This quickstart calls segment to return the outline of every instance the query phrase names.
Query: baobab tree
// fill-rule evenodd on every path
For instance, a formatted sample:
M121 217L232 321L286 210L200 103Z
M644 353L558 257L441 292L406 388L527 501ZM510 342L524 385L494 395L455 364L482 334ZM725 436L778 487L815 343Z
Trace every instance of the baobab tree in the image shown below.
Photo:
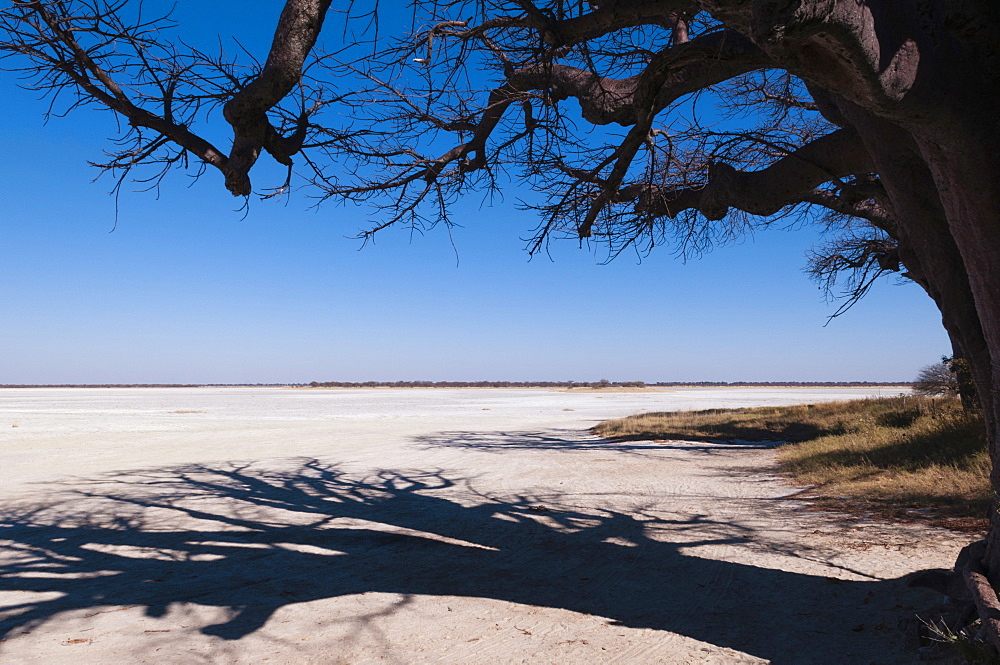
M1000 142L996 104L1000 96L1000 6L994 0L758 0L448 1L415 4L411 32L393 42L381 34L355 51L320 53L314 49L331 6L330 0L286 0L265 63L241 62L168 40L165 20L145 18L124 0L14 0L2 14L3 50L34 88L110 110L124 119L124 133L100 167L123 179L141 166L155 183L175 166L220 173L225 187L237 197L252 194L251 169L265 153L288 169L289 180L259 194L283 195L298 176L326 197L372 201L383 215L366 236L392 225L448 223L448 204L467 191L502 186L508 177L525 178L541 191L531 252L564 235L604 245L613 254L630 247L646 250L670 240L690 252L811 205L862 221L893 241L871 255L884 266L902 265L936 302L949 335L967 358L985 417L995 493L1000 492L1000 190ZM1000 512L993 510L985 552L970 559L964 571L994 642L1000 647L1000 605L978 566L995 586L1000 582ZM224 150L211 114L224 118Z

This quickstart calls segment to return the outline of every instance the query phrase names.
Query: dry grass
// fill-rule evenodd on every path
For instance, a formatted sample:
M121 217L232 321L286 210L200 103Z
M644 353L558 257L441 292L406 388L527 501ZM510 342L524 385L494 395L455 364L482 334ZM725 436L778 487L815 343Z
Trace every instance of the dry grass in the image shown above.
M941 518L983 519L991 497L988 478L990 465L980 416L964 413L958 400L904 396L811 405L643 414L599 424L593 431L600 436L616 439L734 440L789 442L779 452L780 469L798 484L816 485L807 492L828 507L847 507L906 517L922 512Z

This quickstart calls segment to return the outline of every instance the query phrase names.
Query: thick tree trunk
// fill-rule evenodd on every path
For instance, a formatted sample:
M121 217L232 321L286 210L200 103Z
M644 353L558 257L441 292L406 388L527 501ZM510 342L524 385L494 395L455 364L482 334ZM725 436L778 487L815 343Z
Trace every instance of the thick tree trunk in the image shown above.
M994 497L1000 496L1000 395L1000 275L1000 134L997 130L996 101L1000 87L1000 57L995 36L1000 14L994 3L966 0L951 2L886 4L836 0L829 2L780 3L791 13L770 15L756 27L776 45L767 49L811 82L839 95L838 106L862 137L896 210L901 243L910 246L926 277L928 292L937 301L946 328L968 357L982 407L992 465L991 482ZM1000 507L995 499L989 515L990 525L984 561L988 578L994 588L1000 587ZM1000 649L1000 632L990 636Z
M992 353L983 331L979 316L979 306L973 294L964 259L952 235L936 183L916 143L906 131L874 116L852 104L841 100L840 105L844 115L853 123L866 146L895 209L899 223L896 232L899 242L902 262L935 302L942 316L942 322L950 337L962 350L969 364L969 370L978 394L987 396L982 403L985 409L994 384L991 368L998 352Z
M896 209L902 261L909 267L917 265L918 279L939 307L944 325L954 343L967 360L983 414L992 465L991 481L994 497L1000 496L1000 440L998 434L1000 403L994 388L1000 387L1000 185L994 175L1000 171L1000 146L973 131L973 145L960 151L956 146L944 150L941 142L915 139L910 132L844 101L839 105L866 143L879 175ZM984 562L987 577L994 588L1000 588L1000 505L995 498L989 513L990 526Z
M1000 173L1000 140L991 139L990 132L969 127L968 141L946 147L935 141L922 140L920 144L937 184L949 223L950 231L963 257L985 340L991 356L990 371L991 387L1000 386L1000 182L995 174ZM987 428L992 465L991 484L995 497L1000 491L1000 442L997 425L1000 420L1000 401L991 389L987 394L980 390L980 399ZM994 505L990 512L990 529L986 558L989 579L996 588L1000 582L1000 506Z

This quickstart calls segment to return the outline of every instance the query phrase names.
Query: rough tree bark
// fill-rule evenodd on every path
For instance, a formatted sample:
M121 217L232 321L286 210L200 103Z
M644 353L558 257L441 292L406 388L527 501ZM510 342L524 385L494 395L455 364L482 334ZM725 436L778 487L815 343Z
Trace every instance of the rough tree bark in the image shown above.
M1000 152L994 102L997 97L996 57L983 61L982 46L961 41L955 32L975 29L992 13L985 3L913 4L904 14L879 3L848 13L848 3L836 3L833 15L815 11L799 28L804 37L781 40L780 56L791 59L802 75L844 99L837 105L861 135L899 216L899 230L919 257L928 284L948 328L966 351L981 396L993 464L992 487L1000 489L1000 441L996 438L1000 412L993 388L1000 379L1000 184L994 176L1000 166ZM991 583L1000 583L1000 517L992 509L987 564ZM832 26L818 27L816 19L834 17ZM846 61L831 61L834 53L851 54ZM887 130L908 135L912 140L901 140ZM985 65L994 76L979 74ZM938 207L944 215L927 215ZM816 32L808 35L810 24Z

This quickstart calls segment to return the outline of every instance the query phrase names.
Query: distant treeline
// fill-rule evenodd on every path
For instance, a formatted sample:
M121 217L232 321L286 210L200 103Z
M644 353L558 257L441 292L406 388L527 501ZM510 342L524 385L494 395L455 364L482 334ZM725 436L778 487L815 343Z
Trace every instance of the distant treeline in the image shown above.
M794 382L714 382L710 381L692 382L663 382L649 383L641 381L610 381L602 379L594 382L554 381L385 381L345 382L336 381L303 383L252 383L230 384L40 384L0 384L0 388L187 388L210 387L303 387L326 388L561 388L630 388L683 387L856 387L909 386L911 381L889 382L810 382L806 381Z
M511 381L407 381L381 382L377 381L355 382L312 382L307 385L313 387L348 388L583 388L707 387L847 387L900 386L909 385L911 382L708 382L663 382L649 383L641 381L614 382L603 380L592 382L558 381L531 381L527 382Z
M525 382L511 381L405 381L383 382L374 381L360 382L311 382L308 386L313 387L362 388L490 388L591 388L622 387L639 388L661 384L647 384L641 381L613 382L603 380L595 382L550 381Z

